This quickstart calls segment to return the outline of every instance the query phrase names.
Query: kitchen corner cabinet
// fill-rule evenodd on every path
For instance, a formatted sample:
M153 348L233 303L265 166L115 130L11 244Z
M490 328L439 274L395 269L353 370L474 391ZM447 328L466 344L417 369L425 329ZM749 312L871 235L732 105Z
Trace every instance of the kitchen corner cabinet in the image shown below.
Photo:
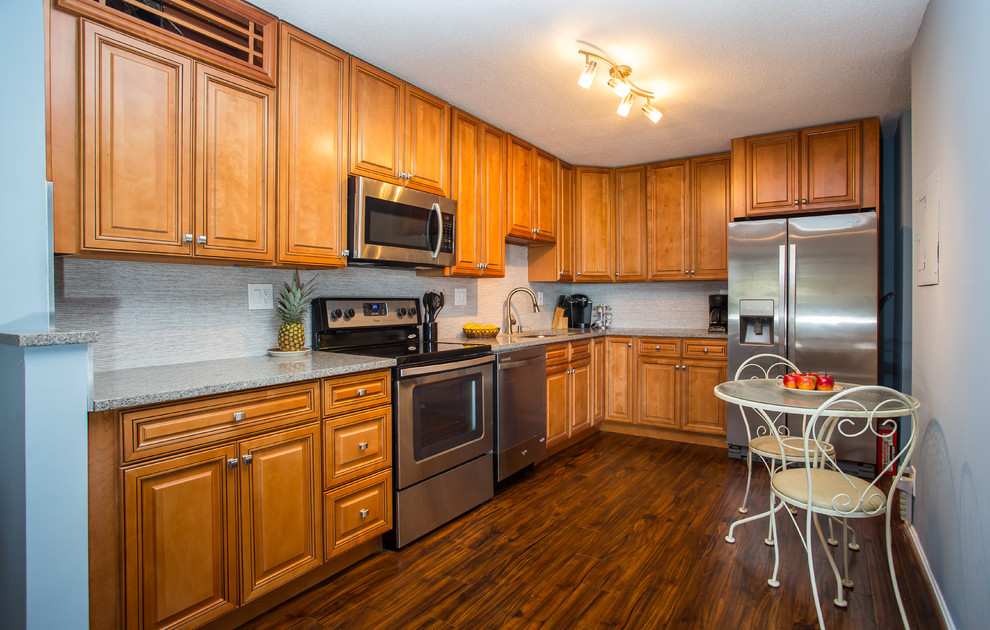
M614 254L614 281L619 282L647 281L647 236L647 170L643 165L616 169L614 174L616 193L614 225L615 229Z
M547 448L554 446L579 432L592 426L594 410L593 378L591 340L582 340L569 343L547 346L547 365L546 369L547 387Z
M650 245L649 276L651 280L727 280L727 230L731 200L730 191L730 155L724 153L656 163L649 166L649 189L650 209L649 232Z
M463 112L455 110L452 115L451 150L451 197L457 201L455 265L447 269L447 274L455 276L505 276L504 261L505 251L502 227L505 192L505 160L506 138L504 133Z
M557 161L555 157L510 134L508 138L508 200L505 222L505 236L530 241L552 243L556 242Z
M877 207L879 191L879 119L873 118L736 139L732 140L733 178L733 216L737 218L787 215Z
M613 240L613 170L608 168L588 167L575 167L575 282L610 282L613 277L611 244Z
M278 79L279 115L278 146L278 194L276 263L341 267L346 265L347 132L349 56L322 41L281 22Z
M83 185L81 246L84 251L109 251L142 254L161 254L269 262L274 258L271 235L274 230L275 194L275 92L267 86L209 66L107 28L82 21L82 156Z
M350 71L350 174L363 175L420 190L446 196L448 187L450 105L352 56Z

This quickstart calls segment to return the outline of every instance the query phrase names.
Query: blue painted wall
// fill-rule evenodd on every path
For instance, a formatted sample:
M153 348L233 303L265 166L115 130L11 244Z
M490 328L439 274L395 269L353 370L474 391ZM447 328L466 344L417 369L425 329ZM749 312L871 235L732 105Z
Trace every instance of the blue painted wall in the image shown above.
M987 112L990 90L990 6L986 0L931 0L911 52L912 86L911 133L912 180L916 190L936 169L940 172L939 285L914 287L912 313L913 317L912 372L913 393L922 401L923 426L917 454L918 490L914 526L956 626L966 630L985 629L990 619L990 490L990 458L986 457L990 434L986 380L990 331L985 318L990 309L990 283L987 279L987 244L990 233L990 206L986 186L990 169L990 123Z

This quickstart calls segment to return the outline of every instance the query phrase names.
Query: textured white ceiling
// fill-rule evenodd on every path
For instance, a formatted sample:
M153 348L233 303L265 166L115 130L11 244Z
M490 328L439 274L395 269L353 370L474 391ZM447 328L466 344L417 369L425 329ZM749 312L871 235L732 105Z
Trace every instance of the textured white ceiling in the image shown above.
M878 115L888 127L910 103L909 52L928 0L614 0L610 3L568 0L252 0L257 6L427 91L574 164L618 166L727 150L733 137ZM600 69L595 83L588 91L575 84L585 62L577 48L590 45L634 69L629 80L660 95L655 103L666 115L654 126L638 111L643 103L639 98L627 119L614 113L619 101L603 84L608 73Z

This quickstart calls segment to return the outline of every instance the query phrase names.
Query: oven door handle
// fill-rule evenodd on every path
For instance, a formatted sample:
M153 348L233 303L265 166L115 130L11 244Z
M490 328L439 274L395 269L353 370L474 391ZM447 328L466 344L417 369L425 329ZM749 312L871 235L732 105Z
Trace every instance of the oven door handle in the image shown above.
M398 368L398 378L429 374L436 374L495 362L495 357L492 353L484 356L465 360L428 365Z

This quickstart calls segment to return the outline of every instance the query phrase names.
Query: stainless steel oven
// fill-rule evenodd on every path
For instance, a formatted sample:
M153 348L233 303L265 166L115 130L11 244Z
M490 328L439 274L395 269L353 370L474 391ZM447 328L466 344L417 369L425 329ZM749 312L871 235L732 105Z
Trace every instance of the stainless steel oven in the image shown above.
M456 201L447 198L362 177L350 177L348 184L348 222L350 261L360 263L422 267L450 266L454 264L454 238Z

